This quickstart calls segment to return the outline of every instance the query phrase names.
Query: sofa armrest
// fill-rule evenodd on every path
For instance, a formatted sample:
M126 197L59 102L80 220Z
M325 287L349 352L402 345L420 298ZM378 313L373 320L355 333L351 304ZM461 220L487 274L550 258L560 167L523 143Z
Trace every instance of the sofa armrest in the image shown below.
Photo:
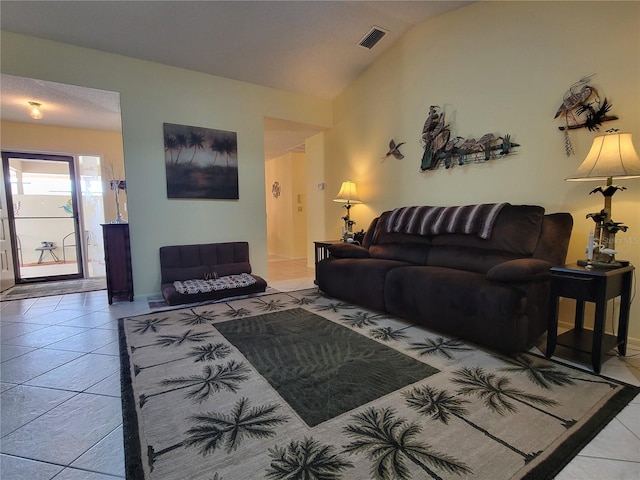
M551 263L541 259L525 258L507 261L499 264L491 268L487 273L487 278L493 281L521 283L526 282L536 282L548 280L550 276Z
M332 257L341 258L369 258L369 253L368 249L351 243L338 243L340 244L335 244L328 247L329 252Z

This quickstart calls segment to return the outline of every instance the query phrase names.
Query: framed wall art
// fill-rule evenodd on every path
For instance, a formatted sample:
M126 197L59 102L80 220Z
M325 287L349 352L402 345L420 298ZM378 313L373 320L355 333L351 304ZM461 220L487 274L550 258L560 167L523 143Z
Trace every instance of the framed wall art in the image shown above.
M164 123L164 147L168 198L199 199L239 199L238 177L237 132L232 132L207 128Z

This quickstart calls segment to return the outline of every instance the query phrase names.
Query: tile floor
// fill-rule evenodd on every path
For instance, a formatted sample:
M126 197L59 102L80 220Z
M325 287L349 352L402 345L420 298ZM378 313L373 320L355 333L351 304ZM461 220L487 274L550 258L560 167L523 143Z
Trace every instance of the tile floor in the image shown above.
M306 258L290 259L273 255L269 255L268 262L268 278L270 282L302 278L310 278L314 277L314 269L307 267L307 262Z
M1 362L0 477L4 480L111 480L124 477L124 471L117 329L117 318L149 312L147 300L143 297L133 302L118 302L109 307L105 291L60 296L0 303ZM556 478L560 480L610 480L640 478L640 398L635 398ZM269 285L281 292L313 287L313 271L298 261L286 262L280 258L269 262ZM640 386L640 348L631 348L626 359L611 357L603 366L603 374Z

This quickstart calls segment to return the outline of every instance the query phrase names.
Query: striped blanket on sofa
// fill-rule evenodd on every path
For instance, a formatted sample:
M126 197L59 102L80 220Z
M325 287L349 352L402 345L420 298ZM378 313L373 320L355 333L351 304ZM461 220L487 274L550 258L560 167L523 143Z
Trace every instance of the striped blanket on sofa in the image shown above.
M386 232L394 232L428 236L453 233L475 235L484 239L490 238L492 229L496 219L501 210L508 203L499 203L495 204L478 204L474 205L445 207L423 206L402 207L394 209L388 217L386 227Z

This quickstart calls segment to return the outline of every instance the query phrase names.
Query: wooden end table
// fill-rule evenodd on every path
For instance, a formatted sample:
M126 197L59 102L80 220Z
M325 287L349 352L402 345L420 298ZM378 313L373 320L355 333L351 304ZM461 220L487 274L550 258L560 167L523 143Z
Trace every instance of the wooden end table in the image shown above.
M591 354L591 361L594 372L600 373L602 358L604 354L617 347L619 354L625 357L628 329L632 279L634 266L630 264L619 268L609 269L588 268L574 264L551 268L551 278L546 357L552 357L557 344L575 350ZM558 311L559 297L572 298L576 300L576 306L574 328L558 336ZM606 308L608 300L621 296L618 318L618 332L616 337L605 333ZM584 329L584 302L595 302L595 315L593 331Z
M317 264L322 260L330 256L329 249L331 245L342 243L342 240L329 240L327 241L314 241L315 251L315 258L316 272L317 270ZM317 284L317 280L313 282ZM317 272L316 277L317 279Z

